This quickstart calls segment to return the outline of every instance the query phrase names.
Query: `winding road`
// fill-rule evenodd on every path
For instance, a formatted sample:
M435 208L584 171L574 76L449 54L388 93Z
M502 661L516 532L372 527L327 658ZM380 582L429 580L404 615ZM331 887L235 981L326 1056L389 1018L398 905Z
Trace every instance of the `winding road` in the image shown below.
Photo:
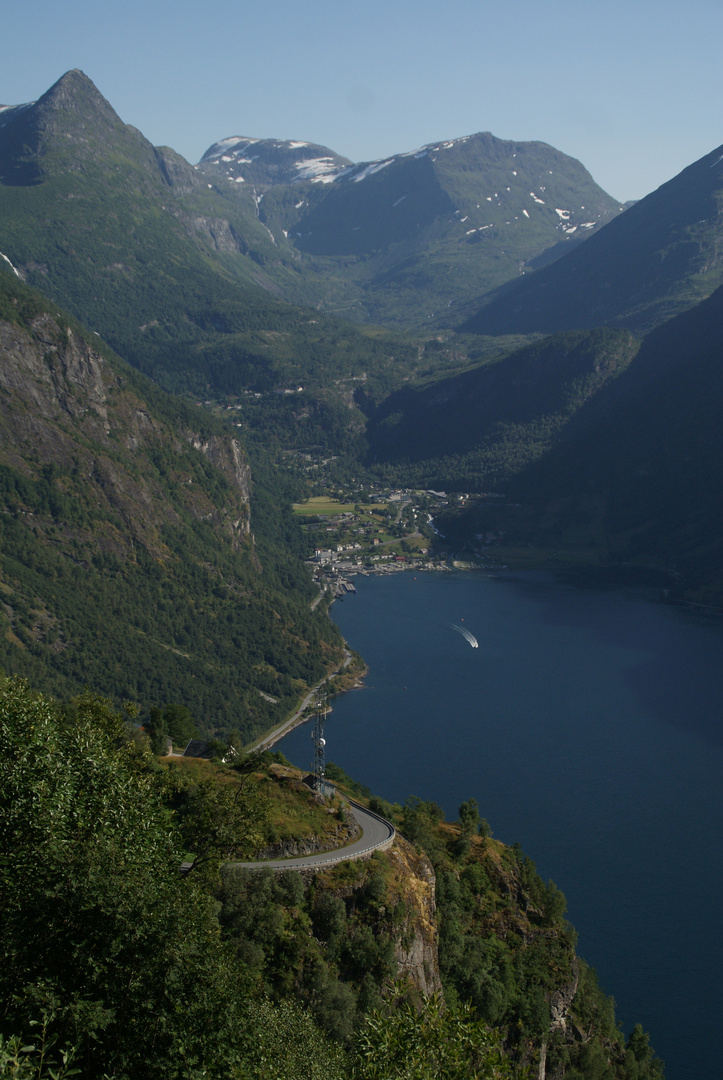
M228 865L244 869L259 870L267 868L273 870L298 870L309 869L316 870L345 861L365 857L375 850L386 850L393 842L397 833L394 826L384 818L370 811L345 795L349 805L348 809L362 829L362 835L355 841L343 847L324 852L277 860L266 860L254 862L233 862Z

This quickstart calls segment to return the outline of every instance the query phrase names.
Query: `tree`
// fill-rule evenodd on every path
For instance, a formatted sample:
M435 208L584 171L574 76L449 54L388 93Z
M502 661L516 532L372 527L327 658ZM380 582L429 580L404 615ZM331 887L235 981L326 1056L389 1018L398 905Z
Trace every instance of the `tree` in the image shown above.
M503 1054L500 1037L474 1018L471 1006L464 1005L457 1009L446 1008L440 996L434 995L425 1001L419 1014L413 1002L408 999L401 984L396 984L386 1006L368 1016L354 1043L354 1063L352 1073L354 1080L487 1080L499 1080L510 1075L510 1064Z
M203 868L209 881L216 880L222 861L233 858L240 859L247 858L257 850L263 839L262 826L266 819L266 802L256 794L255 789L239 785L234 788L209 779L198 783L184 775L178 775L175 781L174 801L180 835L185 850L194 855L189 871L197 873Z
M469 800L461 804L458 810L459 816L459 821L462 833L471 837L476 832L480 820L478 804L476 799L470 798Z
M186 706L178 704L168 704L162 708L155 706L150 709L150 720L145 724L150 734L154 753L158 754L165 753L165 739L170 737L174 746L186 746L188 742L199 735L197 726L189 710Z
M641 1024L637 1022L626 1043L626 1080L662 1080L663 1074L663 1063L655 1054L650 1045L648 1035L643 1029Z
M460 832L456 847L456 852L459 857L467 856L470 848L472 836L477 832L480 820L477 799L471 798L465 802L461 804L458 811L459 815Z
M229 1076L240 1058L239 1046L244 980L221 940L212 899L179 873L182 854L160 794L155 763L143 746L125 738L126 722L106 700L85 693L66 714L17 679L0 685L0 999L4 1004L0 1033L32 1042L31 1026L44 1016L48 1038L57 1038L59 1046L75 1046L84 1080L106 1075L127 1076L129 1080Z

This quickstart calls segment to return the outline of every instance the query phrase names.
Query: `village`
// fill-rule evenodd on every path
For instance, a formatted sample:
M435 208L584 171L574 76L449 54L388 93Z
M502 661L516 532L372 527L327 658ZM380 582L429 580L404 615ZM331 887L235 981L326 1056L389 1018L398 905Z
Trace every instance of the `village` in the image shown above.
M314 554L308 560L320 589L320 595L330 594L335 598L343 598L346 593L356 591L351 579L355 574L387 574L409 569L447 571L453 564L450 553L439 546L440 535L434 527L434 515L468 497L430 490L396 489L387 491L360 491L335 493L335 497L318 496L294 505L294 513L303 520L302 528L314 542Z

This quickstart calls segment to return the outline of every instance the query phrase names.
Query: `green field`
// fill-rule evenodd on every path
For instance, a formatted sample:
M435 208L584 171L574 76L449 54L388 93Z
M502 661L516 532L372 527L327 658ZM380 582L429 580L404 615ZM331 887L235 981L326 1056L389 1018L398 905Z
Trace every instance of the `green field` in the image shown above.
M303 503L293 503L294 514L298 516L332 516L343 513L354 513L358 505L363 510L369 511L380 510L386 510L386 503L373 503L357 504L343 503L325 496L316 496Z

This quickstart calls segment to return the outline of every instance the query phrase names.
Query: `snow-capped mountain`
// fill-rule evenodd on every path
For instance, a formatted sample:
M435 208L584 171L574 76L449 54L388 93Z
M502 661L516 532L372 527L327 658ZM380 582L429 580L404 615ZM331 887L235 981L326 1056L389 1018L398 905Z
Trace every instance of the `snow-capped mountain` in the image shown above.
M325 148L300 142L279 143L267 140L225 139L211 147L197 167L208 179L225 177L238 189L255 188L259 216L281 248L302 254L317 271L348 277L348 260L355 261L354 279L365 289L364 304L372 320L420 324L524 273L543 260L557 258L619 213L623 207L603 191L579 162L541 142L507 142L485 132L435 143L371 162L349 163Z
M272 185L332 179L352 163L323 146L307 142L249 138L241 136L234 136L217 141L203 154L199 167L215 176L221 175L235 183L249 183L261 190Z

